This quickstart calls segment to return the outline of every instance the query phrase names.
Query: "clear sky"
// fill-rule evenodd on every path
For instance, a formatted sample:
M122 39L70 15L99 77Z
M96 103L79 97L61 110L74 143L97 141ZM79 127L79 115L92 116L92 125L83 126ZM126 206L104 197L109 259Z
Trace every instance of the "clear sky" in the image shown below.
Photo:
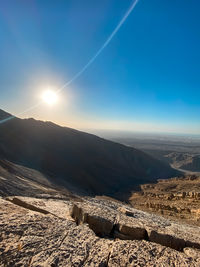
M50 107L44 103L39 107L24 114L20 117L34 117L38 119L50 120L60 124L80 129L89 128L168 132L193 133L200 133L200 20L199 16L200 0L140 0L136 7L110 43L94 62L78 79L59 94L58 104ZM42 92L49 86L56 90L73 77L94 55L109 36L132 3L132 0L42 0L8 0L0 2L0 108L12 113L17 114L36 104L40 99Z

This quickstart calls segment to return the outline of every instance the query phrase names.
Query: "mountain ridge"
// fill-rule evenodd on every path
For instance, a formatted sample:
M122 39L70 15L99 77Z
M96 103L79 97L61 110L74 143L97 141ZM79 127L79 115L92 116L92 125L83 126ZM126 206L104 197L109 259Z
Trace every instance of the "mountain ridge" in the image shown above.
M53 178L55 183L67 186L71 185L76 188L84 191L88 195L105 194L112 196L127 194L139 186L138 184L156 181L159 178L168 178L178 173L168 165L157 160L139 150L101 138L97 136L66 127L60 126L51 122L38 121L34 119L20 119L14 116L13 119L6 121L0 125L0 158L31 168L38 170ZM10 114L0 110L0 118L5 119Z

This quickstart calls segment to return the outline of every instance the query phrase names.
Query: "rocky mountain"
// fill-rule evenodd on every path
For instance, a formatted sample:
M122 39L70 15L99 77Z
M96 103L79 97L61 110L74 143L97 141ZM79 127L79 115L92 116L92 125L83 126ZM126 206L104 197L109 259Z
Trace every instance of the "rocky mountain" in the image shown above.
M75 197L70 191L65 188L57 186L46 176L39 171L15 164L5 160L0 160L0 196L3 197L11 196L15 195L16 196L44 198L59 199L62 192L62 198L67 199L72 199Z
M151 150L144 150L144 152L154 157L167 163L171 164L174 168L184 170L190 172L200 172L200 154L198 153L194 153L169 151Z
M170 166L176 169L187 173L196 172L200 172L200 140L198 136L192 135L187 135L183 136L179 135L163 135L165 134L160 135L142 134L138 134L132 133L132 137L119 137L117 138L113 136L108 136L110 140L118 142L138 149L157 159L166 163L170 164Z
M200 172L200 155L194 155L192 156L180 166L180 168L186 170L196 172Z
M144 181L135 175L143 174L153 163L152 171L147 172L144 180L155 180L153 173L159 172L156 166L159 162L139 151L90 135L70 129L60 127L51 123L40 122L33 120L21 120L16 118L5 121L5 116L0 133L0 231L0 266L4 267L21 266L41 267L48 266L67 266L71 267L80 266L106 267L129 266L167 266L195 267L200 265L200 227L185 225L162 217L138 210L129 205L106 196L98 196L94 197L82 195L87 186L81 188L82 183L78 186L78 179L83 178L82 173L89 175L93 170L100 171L100 167L104 167L103 172L107 178L113 170L113 179L107 184L116 188L114 176L119 168L113 163L114 159L123 169L122 173L131 175L131 170L136 172L128 178L124 176L125 184L129 182L129 186L135 186L136 182ZM97 182L94 192L104 189L103 178ZM62 162L64 166L53 164L52 159L59 160L61 155L66 157ZM70 192L67 188L79 188L80 195ZM76 176L74 170L75 166L81 169L80 176ZM90 161L94 164L96 169L86 168ZM166 165L160 165L168 171L174 171ZM117 176L117 180L123 186L123 179ZM74 174L74 184L70 178L69 174ZM77 166L75 162L75 153L77 153ZM108 173L108 166L114 167ZM94 176L92 183L100 176ZM103 188L98 189L98 182ZM89 178L84 182L89 184ZM147 160L146 164L141 160ZM133 167L128 165L135 163ZM135 177L139 178L135 183ZM132 178L134 182L130 183ZM61 136L64 140L60 140Z
M72 191L77 191L83 194L97 195L101 194L124 198L129 193L133 190L138 188L139 184L155 181L159 178L165 178L173 176L178 173L167 164L159 161L139 150L97 137L97 136L65 127L62 127L51 122L45 122L32 119L21 119L14 117L8 119L11 115L1 110L0 115L1 120L0 127L0 158L19 165L39 171L47 177L47 179L55 184L64 186Z
M152 212L157 214L161 214L166 217L177 220L182 223L182 222L186 222L191 224L200 226L200 176L194 175L187 175L183 177L162 180L158 180L158 182L154 184L145 184L141 185L141 191L133 194L130 200L133 206L139 209Z

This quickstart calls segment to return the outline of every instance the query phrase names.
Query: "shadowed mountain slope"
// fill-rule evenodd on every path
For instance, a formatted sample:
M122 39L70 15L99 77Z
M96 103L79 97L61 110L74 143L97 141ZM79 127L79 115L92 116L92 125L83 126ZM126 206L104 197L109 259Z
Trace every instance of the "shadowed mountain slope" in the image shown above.
M0 124L0 158L31 168L35 169L47 175L53 179L54 183L63 185L70 189L74 189L87 194L106 194L112 196L122 196L124 192L126 194L135 189L142 183L152 182L159 178L167 178L177 174L176 171L167 165L136 149L103 139L96 136L65 127L61 127L50 122L44 122L31 119L24 119L14 118ZM0 109L0 116L1 120L6 118L10 115Z

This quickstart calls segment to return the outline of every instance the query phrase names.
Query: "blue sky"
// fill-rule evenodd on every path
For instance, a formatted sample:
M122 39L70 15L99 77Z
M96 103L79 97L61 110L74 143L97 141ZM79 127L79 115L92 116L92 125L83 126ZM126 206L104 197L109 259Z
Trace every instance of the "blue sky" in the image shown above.
M140 0L136 7L111 42L90 67L73 83L60 93L58 104L52 107L43 105L22 115L21 117L34 117L39 119L48 120L79 129L92 128L167 132L200 133L200 21L199 16L200 4L199 0ZM40 99L41 92L48 86L56 89L60 87L82 68L99 49L114 29L133 1L111 0L58 0L38 0L30 1L9 0L0 2L0 107L12 113L17 114L36 104Z

